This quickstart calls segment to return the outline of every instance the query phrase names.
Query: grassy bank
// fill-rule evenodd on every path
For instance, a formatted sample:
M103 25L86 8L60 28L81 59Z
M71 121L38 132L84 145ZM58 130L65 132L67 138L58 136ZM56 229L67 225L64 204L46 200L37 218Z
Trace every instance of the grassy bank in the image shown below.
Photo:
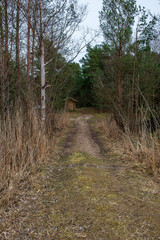
M92 121L92 125L96 128L98 133L100 137L104 143L104 145L108 151L112 151L116 154L121 155L119 156L127 161L134 163L140 166L147 171L150 175L156 175L160 173L160 144L158 134L151 134L148 132L143 132L139 135L134 134L128 131L125 132L121 131L114 120L111 115L101 114L97 114Z

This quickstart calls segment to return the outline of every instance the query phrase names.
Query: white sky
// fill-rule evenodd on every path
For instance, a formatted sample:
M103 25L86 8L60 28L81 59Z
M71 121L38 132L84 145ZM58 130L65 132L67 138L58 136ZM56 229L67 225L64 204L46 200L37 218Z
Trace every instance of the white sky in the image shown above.
M99 11L101 11L102 7L102 0L79 0L79 3L82 4L88 4L88 14L86 18L83 23L83 26L93 29L98 30L99 28ZM140 5L145 7L147 11L148 10L151 11L154 15L154 13L156 14L160 13L160 0L137 0L137 5ZM76 61L77 61L83 57L85 53L85 51L82 52L84 53L82 53L77 57ZM102 36L97 39L97 43L101 43L103 40Z

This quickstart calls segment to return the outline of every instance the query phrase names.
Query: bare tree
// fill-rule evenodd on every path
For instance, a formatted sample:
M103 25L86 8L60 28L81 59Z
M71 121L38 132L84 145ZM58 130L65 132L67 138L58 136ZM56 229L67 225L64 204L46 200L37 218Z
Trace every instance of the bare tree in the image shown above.
M78 3L74 0L70 3L66 0L61 1L57 0L55 6L51 0L46 6L42 8L42 1L40 1L40 31L39 36L40 42L41 64L41 118L43 126L46 118L46 105L45 100L46 102L45 90L47 86L46 80L45 67L55 59L55 56L51 57L47 63L45 63L45 55L49 50L51 46L55 48L56 52L60 51L61 52L65 52L69 42L71 38L78 26L82 20L85 13L85 7L78 12ZM45 51L45 42L46 38L50 40L50 45Z
M86 13L86 6L81 6L78 4L78 0L48 0L34 0L32 1L28 0L24 2L19 0L12 0L13 3L17 5L16 18L16 27L15 31L16 35L15 46L16 44L16 54L17 78L18 82L20 81L19 77L20 65L20 33L23 38L22 43L23 43L23 47L21 51L22 54L21 59L27 54L26 76L28 89L27 99L32 102L33 81L36 74L38 75L38 70L40 70L40 74L41 104L41 115L42 125L44 125L46 117L46 95L45 91L48 86L46 79L46 68L53 60L55 64L53 71L57 73L61 72L63 67L61 69L57 69L57 63L56 59L58 54L65 56L71 55L76 46L76 44L73 45L72 37L79 25L83 20ZM51 47L55 48L55 55L48 58L47 57ZM23 21L23 28L20 24L22 15L24 17ZM40 63L40 69L35 64L35 60ZM39 53L39 57L38 59L37 53ZM50 42L48 46L47 42Z

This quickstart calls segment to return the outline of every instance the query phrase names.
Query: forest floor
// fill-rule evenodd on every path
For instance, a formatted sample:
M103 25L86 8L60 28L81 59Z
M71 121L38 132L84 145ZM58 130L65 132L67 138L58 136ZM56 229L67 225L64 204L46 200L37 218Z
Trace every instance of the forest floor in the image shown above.
M72 122L69 133L61 143L60 152L54 159L50 159L38 169L37 173L32 178L31 184L26 189L15 204L0 212L0 239L21 240L25 239L29 240L33 239L72 240L80 239L93 240L156 240L160 239L160 188L159 184L153 181L152 177L140 171L122 159L116 154L106 150L104 144L100 140L97 135L91 120L94 114L74 113L71 114Z

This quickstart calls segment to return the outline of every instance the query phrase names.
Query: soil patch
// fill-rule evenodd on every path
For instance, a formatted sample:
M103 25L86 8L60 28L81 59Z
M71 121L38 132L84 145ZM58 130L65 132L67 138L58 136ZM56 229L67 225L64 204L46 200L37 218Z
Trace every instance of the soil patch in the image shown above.
M89 125L88 121L91 117L91 115L83 115L79 117L78 117L75 122L73 128L68 137L66 140L66 142L64 148L64 153L67 154L75 152L84 152L88 154L93 157L97 158L101 158L102 157L101 150L98 144L95 140L95 135L93 138L93 134Z

